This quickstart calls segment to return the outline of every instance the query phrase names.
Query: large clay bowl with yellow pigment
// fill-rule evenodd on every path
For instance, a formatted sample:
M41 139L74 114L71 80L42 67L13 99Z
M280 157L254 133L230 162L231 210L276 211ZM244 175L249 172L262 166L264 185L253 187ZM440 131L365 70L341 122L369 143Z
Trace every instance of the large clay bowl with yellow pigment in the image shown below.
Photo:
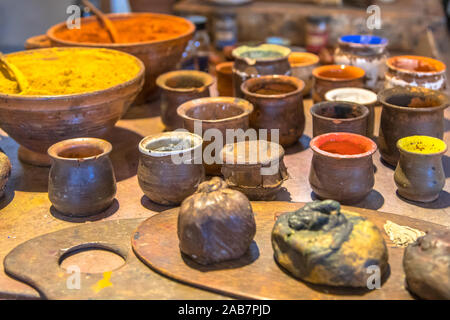
M144 80L144 65L140 60L128 54L113 50L88 48L49 48L11 53L4 57L20 71L28 82L28 88L24 92L20 92L14 79L10 77L7 82L5 69L0 69L0 127L21 146L19 150L19 159L30 164L46 166L51 164L46 150L53 144L62 140L79 137L102 137L111 129L127 110L142 88ZM39 64L38 72L30 66ZM82 58L92 62L84 64ZM106 70L109 65L112 72ZM94 88L93 83L98 83Z
M67 46L99 47L119 50L131 54L143 61L146 69L144 88L138 97L136 103L140 103L155 97L157 92L156 79L159 75L175 69L188 42L192 37L196 27L188 20L183 18L169 15L152 13L124 13L120 14L108 14L117 31L119 38L118 42L112 43L105 29L100 27L96 17L87 17L80 20L80 28L68 29L66 21L50 27L46 34L47 41L41 36L34 37L27 40L26 47L56 46L58 47Z

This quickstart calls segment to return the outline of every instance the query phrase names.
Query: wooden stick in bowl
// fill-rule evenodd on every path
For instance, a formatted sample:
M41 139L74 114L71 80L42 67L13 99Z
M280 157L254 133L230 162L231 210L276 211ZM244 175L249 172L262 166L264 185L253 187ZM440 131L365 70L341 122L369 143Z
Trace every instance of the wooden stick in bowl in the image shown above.
M83 5L84 5L90 9L99 20L100 24L104 26L110 38L110 39L113 43L117 43L118 41L118 34L112 22L106 15L93 5L90 1L86 0L82 0Z
M0 52L0 68L2 68L6 69L9 74L15 79L18 84L19 88L21 94L25 92L28 87L28 82L27 80L21 71L15 66L7 61L2 52Z

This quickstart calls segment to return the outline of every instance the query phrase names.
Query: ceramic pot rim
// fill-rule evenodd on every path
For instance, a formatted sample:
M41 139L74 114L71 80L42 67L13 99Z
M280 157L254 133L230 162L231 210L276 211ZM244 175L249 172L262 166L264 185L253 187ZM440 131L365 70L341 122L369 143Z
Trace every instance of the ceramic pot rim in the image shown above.
M153 157L159 157L170 156L178 154L188 153L202 147L203 141L202 137L196 134L185 131L172 131L170 132L164 132L151 135L145 137L140 141L138 146L140 153ZM169 151L151 151L146 148L149 143L154 142L161 140L171 139L169 138L174 138L183 139L190 138L194 144L191 148L179 150Z
M279 61L287 59L292 50L287 47L283 46L274 44L269 44L265 43L259 45L253 46L247 45L243 45L236 48L232 51L232 56L236 59L246 61L246 64L253 65L257 62L272 62ZM256 58L258 59L253 58L241 57L242 53L249 51L273 51L278 52L282 55L280 57L266 58Z
M101 95L108 93L113 93L123 88L128 87L144 78L145 67L142 61L133 55L121 51L104 48L73 47L52 47L50 48L44 48L29 50L19 51L4 55L7 57L8 55L32 54L33 52L53 50L63 51L70 50L102 50L111 51L115 54L121 54L133 59L139 65L139 70L135 76L129 80L105 89L92 91L83 93L79 93L60 95L31 95L9 94L0 93L0 98L11 100L22 100L26 101L35 100L66 100L70 98L76 98L76 99Z
M225 61L217 64L215 68L217 74L218 73L222 73L232 75L232 70L234 62L232 61ZM226 66L230 66L230 73L226 73L222 72L222 68L228 67Z
M219 123L241 118L248 116L252 112L254 108L252 104L246 100L240 98L232 97L205 97L188 101L180 105L177 109L177 115L184 119L188 119L194 121L199 121L203 123ZM187 115L187 111L193 108L200 106L204 104L209 104L211 103L227 103L233 105L242 110L242 113L231 117L219 119L214 119L204 120L191 117Z
M343 88L338 88L332 89L326 92L325 95L325 99L329 102L341 101L346 102L355 103L363 105L370 105L375 104L378 100L377 94L370 90L362 88L354 87L341 87ZM358 92L364 95L366 95L366 97L370 97L374 98L368 101L363 103L361 102L353 102L349 100L338 100L332 99L332 95L334 94L341 93L345 93L348 92Z
M431 58L423 56L407 55L402 55L400 56L395 56L391 57L386 60L386 65L392 70L406 74L417 75L430 75L428 76L444 74L446 70L446 65L442 62L438 60ZM439 70L431 71L416 71L408 69L401 68L394 65L394 61L400 59L418 61L423 60L431 63L438 66L437 69Z
M377 147L376 143L369 138L362 135L352 133L344 132L330 132L332 133L327 133L314 137L310 142L310 146L312 150L316 153L328 158L341 159L358 159L371 156L377 151ZM359 141L363 141L370 146L369 150L363 153L350 155L345 155L327 152L319 148L318 143L320 140L331 141L335 141L336 138L344 138L340 141L353 140L358 139Z
M363 78L365 75L365 71L361 68L355 66L345 65L340 65L334 64L336 65L326 65L320 66L316 68L312 71L313 76L318 79L327 81L338 82L342 82L355 80ZM351 77L345 78L339 78L325 77L319 74L321 72L328 69L347 69L355 71L356 75Z
M351 102L339 101L323 101L325 102L320 102L315 104L310 108L310 112L313 117L319 118L324 120L331 121L338 120L342 122L349 122L362 119L369 116L369 109L364 105L356 103ZM359 116L351 118L345 118L341 119L328 117L323 116L317 113L317 110L320 109L325 106L333 106L335 105L346 106L354 108L353 107L355 106L361 110L362 110L362 114Z
M98 159L107 155L112 151L112 147L111 143L103 139L88 137L82 137L80 138L76 138L59 141L48 148L47 153L51 158L61 160L74 162L81 161L94 160ZM75 146L75 145L92 147L96 147L102 150L101 153L93 156L78 158L68 158L59 156L59 152L60 153L65 150Z
M193 70L178 70L174 71L170 71L159 76L156 80L156 85L161 88L167 91L178 92L200 92L211 86L215 81L213 77L209 74L201 71ZM176 88L167 86L166 81L174 77L180 77L178 76L191 77L200 80L204 84L200 87L182 88Z
M348 45L355 48L362 48L366 47L375 48L382 48L387 46L389 42L390 41L386 38L374 35L351 34L350 34L348 35L344 35L339 38L338 41L339 44L343 44ZM349 37L357 37L365 39L376 38L380 39L380 43L373 44L367 43L356 42L344 38L348 38Z
M319 63L319 57L315 54L307 52L293 52L289 55L288 59L291 66L292 67L302 67L311 66L316 64ZM311 60L303 62L300 62L298 63L294 61L290 61L292 60L294 60L290 58L297 56L305 56L309 58L311 58Z
M246 95L253 97L259 98L276 99L285 98L299 94L304 90L305 84L303 80L297 78L292 76L280 75L266 75L264 76L256 77L248 79L242 83L240 88L242 92ZM260 83L275 83L290 84L295 86L296 88L295 90L285 93L275 94L271 95L267 95L255 93L250 91L249 88L253 85L259 84Z
M391 88L382 90L378 93L378 100L382 103L383 107L387 107L399 110L414 112L432 112L440 109L444 109L448 107L450 102L449 97L445 93L438 91L426 88L418 87L395 87ZM395 95L413 95L421 92L424 95L417 95L420 97L427 95L435 95L441 102L440 106L420 108L412 107L405 107L392 104L388 103L386 100L391 97Z
M403 153L414 156L420 156L424 157L431 156L441 155L445 154L448 149L448 147L446 143L441 139L434 137L419 135L416 135L412 136L408 136L397 140L396 146L401 153ZM405 149L400 145L402 140L409 138L413 138L414 137L419 138L426 137L427 139L436 140L444 144L445 148L442 150L438 152L430 153L420 153L409 151Z
M152 44L161 44L188 36L194 33L195 29L195 25L187 19L173 15L145 12L131 12L129 13L109 13L105 15L112 20L140 16L156 16L164 18L167 20L173 20L183 21L190 26L187 31L172 38L161 40L155 40L139 42L125 43L106 43L84 42L78 42L61 39L55 36L55 31L66 25L65 21L52 26L47 30L46 34L49 39L55 42L69 46L96 47L100 47L112 49L116 48L145 46ZM81 18L81 23L93 21L97 19L95 16Z

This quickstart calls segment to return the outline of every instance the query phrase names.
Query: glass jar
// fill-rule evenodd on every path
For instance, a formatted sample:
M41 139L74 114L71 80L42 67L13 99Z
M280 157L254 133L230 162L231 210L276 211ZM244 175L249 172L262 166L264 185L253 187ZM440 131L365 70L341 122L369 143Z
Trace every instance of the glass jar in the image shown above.
M215 46L218 50L222 50L224 47L229 46L236 44L238 37L238 30L236 18L236 13L226 12L224 13L219 13L215 16L214 31L214 42Z
M186 70L197 70L207 72L208 70L209 59L210 45L210 39L207 30L206 31L207 18L203 16L190 16L186 18L191 21L196 26L196 30L194 36L188 43L187 47L183 53L179 68Z
M308 16L306 19L307 22L306 27L306 36L305 43L307 52L317 53L316 54L320 52L322 48L326 47L328 43L328 38L329 34L328 29L328 23L330 18L326 16Z

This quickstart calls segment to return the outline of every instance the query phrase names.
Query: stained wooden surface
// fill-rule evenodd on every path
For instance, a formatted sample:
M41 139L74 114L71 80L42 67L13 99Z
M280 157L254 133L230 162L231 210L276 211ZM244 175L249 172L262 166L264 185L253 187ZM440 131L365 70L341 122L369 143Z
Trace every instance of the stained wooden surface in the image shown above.
M143 219L121 219L119 220L98 222L65 229L38 237L22 244L13 250L4 260L5 270L11 275L31 285L39 291L43 298L52 299L176 299L182 298L189 299L216 299L224 297L213 293L177 283L159 275L151 270L136 258L132 251L130 238L136 228ZM100 272L81 273L78 288L74 288L76 282L73 281L72 274L60 267L59 262L63 257L70 253L71 248L83 248L81 247L100 248L105 249L116 254L124 259L125 264L115 267L110 263L114 260L112 256L106 256L102 259L91 259L85 254L84 259L99 266L112 267ZM82 270L82 264L74 264ZM71 289L67 284L72 284ZM71 266L69 261L67 268Z
M52 207L47 194L48 169L29 166L18 161L17 156L18 145L9 137L0 131L0 146L10 158L13 166L12 175L7 187L6 196L0 203L0 260L2 261L8 252L21 243L34 237L86 222L82 220L69 220L59 215ZM110 220L128 218L147 218L168 208L151 203L143 194L138 185L136 174L139 154L137 146L142 137L149 134L159 132L164 129L159 117L159 101L152 104L132 107L125 118L121 120L107 139L114 145L111 157L118 182L116 200L111 208L104 213L92 218L91 220L99 219ZM398 197L393 179L393 169L381 163L378 151L373 157L377 169L374 190L364 202L355 205L358 207L374 209L450 226L450 182L450 161L447 155L444 160L447 183L438 200L429 204L419 204L405 201ZM277 196L278 201L308 202L314 197L308 182L308 174L312 152L308 147L312 130L309 109L312 101L305 99L306 124L305 133L298 144L286 149L285 163L291 178L283 184L284 188ZM0 298L39 298L37 291L26 285L7 276L0 266ZM450 109L445 111L446 119L445 141L450 144ZM379 120L380 110L376 107L376 124ZM163 293L165 287L159 289Z
M138 227L132 238L132 243L135 253L153 269L162 274L185 283L214 292L221 293L237 298L262 299L361 299L411 299L409 292L405 289L402 262L404 249L396 246L391 242L385 232L382 232L388 248L390 270L390 274L378 290L358 289L346 289L308 284L295 279L282 270L274 261L271 240L271 233L275 220L275 216L283 212L292 211L301 207L302 203L252 202L252 207L255 214L257 233L247 253L239 259L208 266L198 264L185 255L181 255L178 247L177 226L178 209L176 208L149 218ZM405 225L425 231L444 229L442 226L402 216L364 209L355 209L347 206L343 209L357 212L374 223L381 231L387 219L401 225Z

